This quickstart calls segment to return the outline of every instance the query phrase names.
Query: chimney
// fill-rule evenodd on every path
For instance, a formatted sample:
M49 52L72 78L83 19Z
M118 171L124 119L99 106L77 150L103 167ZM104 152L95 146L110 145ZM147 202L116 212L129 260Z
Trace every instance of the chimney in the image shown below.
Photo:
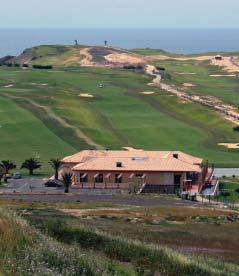
M173 159L174 158L178 159L179 156L178 153L174 153L173 155Z
M121 168L122 166L122 162L116 162L116 166L117 168Z

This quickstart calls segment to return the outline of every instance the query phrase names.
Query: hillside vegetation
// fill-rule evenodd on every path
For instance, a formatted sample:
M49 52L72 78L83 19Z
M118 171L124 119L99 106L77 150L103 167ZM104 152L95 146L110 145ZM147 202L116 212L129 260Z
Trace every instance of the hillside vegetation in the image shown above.
M229 212L207 209L195 210L191 208L182 208L179 214L176 209L168 207L160 208L153 207L141 208L132 207L122 208L108 208L109 205L98 205L94 203L31 203L16 201L0 203L4 208L0 208L0 275L130 275L200 275L220 276L229 275L238 275L237 254L237 240L232 241L230 235L238 232L238 223L229 223L226 218ZM205 242L207 249L198 247L193 255L186 251L194 250L196 243L190 247L191 242L197 243L199 238L202 246ZM70 214L73 212L85 212L84 216L75 216ZM177 237L178 243L170 244L170 238L175 242ZM205 231L214 238L206 238ZM215 231L215 229L227 229L227 231ZM184 245L179 243L180 238L184 241ZM142 236L143 231L148 234ZM209 256L215 254L214 259ZM226 250L222 245L226 245Z
M0 127L1 137L1 159L11 159L20 164L24 159L38 156L44 165L41 173L49 173L47 162L50 158L62 157L85 148L104 148L119 149L125 146L155 150L181 150L205 158L221 167L228 166L239 167L239 149L229 149L218 144L221 143L239 143L239 133L233 129L237 126L225 118L214 110L200 104L183 100L157 86L148 86L152 81L153 77L145 73L144 66L150 64L165 69L163 83L176 86L189 94L216 96L226 103L231 104L238 108L238 95L239 84L237 76L211 77L212 74L226 74L222 67L212 66L208 60L188 59L189 60L167 59L160 60L145 56L146 52L138 49L137 54L125 50L108 47L78 46L39 46L24 51L19 57L11 58L0 68L0 86L1 108ZM31 67L35 64L52 66L52 69L35 69ZM183 86L184 83L191 83L190 87Z

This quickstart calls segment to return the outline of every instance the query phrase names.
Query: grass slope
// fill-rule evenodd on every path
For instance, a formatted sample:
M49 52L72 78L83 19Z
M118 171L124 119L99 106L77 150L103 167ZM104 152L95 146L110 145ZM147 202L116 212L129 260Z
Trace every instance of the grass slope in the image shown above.
M151 77L135 72L118 69L96 68L82 68L76 67L54 70L38 70L0 67L0 96L9 97L8 101L13 101L20 107L29 111L44 124L47 129L70 148L66 151L58 150L63 154L91 147L89 141L78 135L75 130L80 130L89 138L103 147L118 149L123 146L131 146L139 148L169 150L180 150L203 157L221 167L228 166L235 167L239 166L239 157L238 150L232 150L216 145L223 142L239 142L239 134L233 131L233 124L225 120L218 114L206 107L196 104L182 102L174 96L168 94L157 88L150 87L146 84L151 81ZM226 101L237 104L238 100L237 94L238 82L237 78L211 78L209 74L223 72L220 68L210 66L205 62L168 60L154 63L165 68L167 72L172 76L171 80L164 81L181 87L183 82L190 82L197 86L187 89L188 93L215 95ZM41 46L26 51L23 55L31 51L40 58L57 57L58 61L63 61L59 55L72 48L67 46ZM40 156L45 156L45 152L48 152L47 156L54 155L58 144L54 142L54 146L45 147L49 137L43 133L38 152ZM15 139L15 148L10 157L17 160L20 158L14 156L14 151L25 157L25 150L20 150L19 143L11 132L10 139ZM25 124L22 128L21 139L25 141L32 127ZM94 98L87 98L79 97L80 93L90 93ZM143 95L138 92L154 90L154 95ZM193 75L180 75L177 73L189 73L191 72L197 73ZM6 140L2 140L3 148L7 144ZM36 151L34 147L30 145L32 153ZM101 82L105 86L102 88L98 87ZM7 157L9 149L4 153ZM14 86L7 88L10 83ZM57 115L59 120L54 119ZM49 112L54 115L50 117Z
M49 169L46 165L50 158L64 156L67 154L74 152L74 148L62 140L52 132L37 118L33 114L22 108L7 98L1 98L0 105L0 123L1 127L0 130L1 150L0 154L1 160L14 160L19 166L21 162L27 158L36 157L40 158L44 165L41 171L45 172Z

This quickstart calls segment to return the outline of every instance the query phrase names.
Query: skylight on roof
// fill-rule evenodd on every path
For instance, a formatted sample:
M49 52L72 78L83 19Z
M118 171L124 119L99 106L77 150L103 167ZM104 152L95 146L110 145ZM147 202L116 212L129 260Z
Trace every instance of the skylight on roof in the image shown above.
M135 161L144 161L148 159L148 157L132 157L132 160Z

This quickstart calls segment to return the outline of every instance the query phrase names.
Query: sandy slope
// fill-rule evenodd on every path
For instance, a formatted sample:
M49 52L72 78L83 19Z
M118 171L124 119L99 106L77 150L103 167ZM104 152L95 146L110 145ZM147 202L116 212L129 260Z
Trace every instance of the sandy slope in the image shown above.
M112 63L127 64L132 64L136 65L139 64L143 64L145 62L144 58L138 55L131 54L127 53L113 53L104 57L107 61Z

